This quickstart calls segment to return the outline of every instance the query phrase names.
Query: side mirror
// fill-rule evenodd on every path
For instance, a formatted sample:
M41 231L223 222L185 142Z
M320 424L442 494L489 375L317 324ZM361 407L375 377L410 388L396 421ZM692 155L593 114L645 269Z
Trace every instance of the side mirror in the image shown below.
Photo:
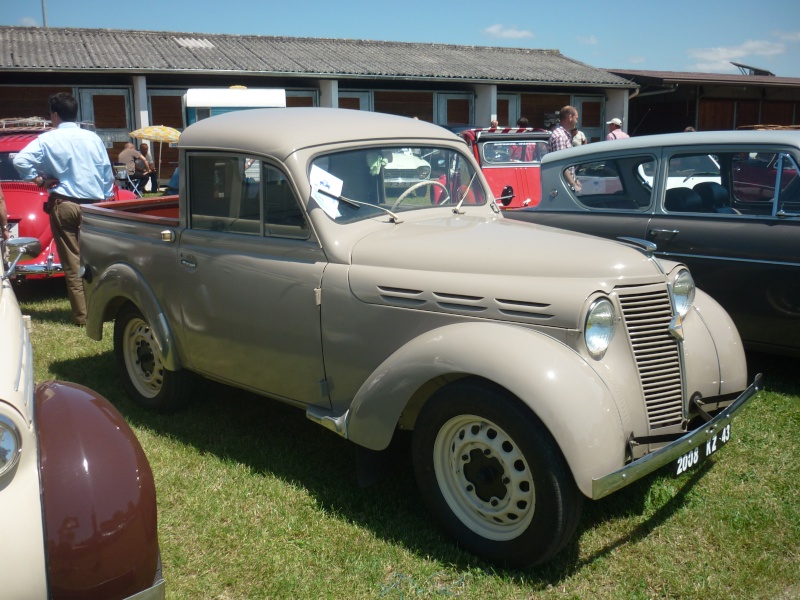
M500 198L497 198L502 204L505 208L510 204L514 197L514 192L512 186L508 185L503 188Z
M8 270L3 273L3 277L7 278L13 275L16 265L22 258L26 257L33 258L37 256L41 253L41 243L37 238L29 237L9 239L4 244L4 255L10 263Z

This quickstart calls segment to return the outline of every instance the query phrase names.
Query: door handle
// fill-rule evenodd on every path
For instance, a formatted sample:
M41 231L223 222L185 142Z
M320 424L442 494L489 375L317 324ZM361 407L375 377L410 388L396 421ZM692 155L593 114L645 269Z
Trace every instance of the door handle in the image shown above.
M180 261L181 265L188 268L193 269L197 268L196 267L196 263L192 260L187 259L183 257Z
M650 234L654 237L660 237L670 239L679 234L679 230L675 229L666 229L654 228L650 230Z

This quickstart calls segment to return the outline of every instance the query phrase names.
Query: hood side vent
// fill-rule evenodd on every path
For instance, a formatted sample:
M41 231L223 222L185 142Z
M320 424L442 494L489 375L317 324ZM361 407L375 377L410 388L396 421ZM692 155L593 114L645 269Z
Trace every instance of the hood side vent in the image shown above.
M439 292L434 292L433 295L437 302L438 306L445 310L476 312L483 312L487 310L484 297L472 296Z
M389 304L406 307L418 307L428 303L422 296L423 292L419 290L382 286L378 286L381 300Z
M498 305L499 312L504 315L514 318L551 319L554 315L542 311L549 308L551 304L525 301L502 299L497 298L496 301Z

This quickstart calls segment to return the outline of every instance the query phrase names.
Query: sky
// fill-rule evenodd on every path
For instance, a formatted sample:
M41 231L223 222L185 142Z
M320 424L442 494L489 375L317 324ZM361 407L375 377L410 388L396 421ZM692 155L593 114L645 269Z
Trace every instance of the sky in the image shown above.
M674 0L657 2L653 0L574 0L562 3L533 0L515 1L441 0L437 2L409 0L263 0L232 2L216 0L135 0L123 4L102 0L0 0L0 25L42 26L45 16L49 28L129 29L180 32L351 39L510 47L557 50L565 56L602 69L678 71L737 74L741 71L730 62L741 63L773 72L776 76L800 78L800 0Z

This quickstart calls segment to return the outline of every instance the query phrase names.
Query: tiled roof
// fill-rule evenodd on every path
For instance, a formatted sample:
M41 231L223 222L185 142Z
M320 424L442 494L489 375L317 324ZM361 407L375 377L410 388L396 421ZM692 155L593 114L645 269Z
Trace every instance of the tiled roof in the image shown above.
M216 73L223 72L270 75L344 78L453 80L493 83L527 83L565 85L584 85L631 88L636 86L623 78L564 56L556 50L373 41L364 40L279 37L93 29L71 29L0 26L0 72L21 72L42 69L82 72L105 72L138 74L159 73Z
M759 75L731 74L689 72L609 69L610 72L637 83L643 83L647 81L658 84L679 83L709 83L739 85L754 85L774 87L783 86L800 86L800 78L793 78Z

